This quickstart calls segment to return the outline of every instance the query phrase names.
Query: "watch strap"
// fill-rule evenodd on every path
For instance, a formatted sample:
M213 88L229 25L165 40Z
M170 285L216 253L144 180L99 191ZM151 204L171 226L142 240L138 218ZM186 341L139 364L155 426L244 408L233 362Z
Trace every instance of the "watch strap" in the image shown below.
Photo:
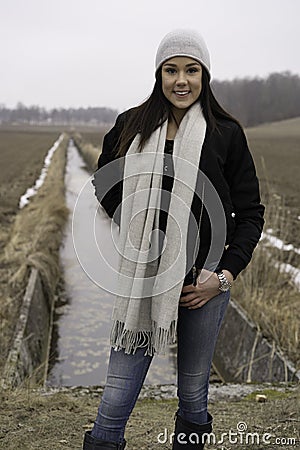
M218 277L220 285L219 284L219 289L221 292L225 292L229 290L232 286L228 279L226 277L224 273L220 270L216 272L216 273Z

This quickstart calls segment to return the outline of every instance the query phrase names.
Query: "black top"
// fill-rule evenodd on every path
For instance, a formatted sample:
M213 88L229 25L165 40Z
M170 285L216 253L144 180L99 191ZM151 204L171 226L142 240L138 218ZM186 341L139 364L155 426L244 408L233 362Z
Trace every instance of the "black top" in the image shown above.
M166 140L164 151L165 152L164 156L163 175L162 182L161 203L159 221L159 229L165 233L169 207L170 201L170 193L171 193L174 181L174 169L172 155L173 151L174 141L172 140Z

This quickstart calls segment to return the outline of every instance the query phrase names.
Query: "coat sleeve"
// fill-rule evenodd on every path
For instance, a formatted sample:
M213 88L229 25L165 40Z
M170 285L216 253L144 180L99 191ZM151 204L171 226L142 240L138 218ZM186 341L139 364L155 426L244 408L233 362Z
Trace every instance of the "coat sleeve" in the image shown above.
M261 203L260 197L259 186L253 159L248 147L246 137L241 127L237 126L232 138L229 152L225 166L225 176L229 186L233 210L232 215L235 221L235 231L229 245L225 251L220 262L221 269L227 269L233 274L234 278L247 266L251 259L254 250L260 238L264 223L264 207Z
M102 150L98 160L98 169L94 174L92 182L95 188L95 194L98 200L110 217L120 226L120 221L122 194L122 159L116 158L117 146L124 122L124 114L119 115L113 128L104 136Z

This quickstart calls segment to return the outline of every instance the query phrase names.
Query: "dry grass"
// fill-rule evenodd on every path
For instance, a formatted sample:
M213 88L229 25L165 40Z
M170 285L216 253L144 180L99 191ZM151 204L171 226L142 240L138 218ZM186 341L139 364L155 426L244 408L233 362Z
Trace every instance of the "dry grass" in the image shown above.
M234 284L232 292L233 297L245 310L254 322L258 325L265 336L276 342L284 353L299 369L300 365L299 331L300 315L299 303L300 299L300 293L291 280L290 274L280 272L280 263L290 263L293 258L292 253L281 251L264 246L264 240L262 240L256 249L251 264L239 276ZM285 242L290 233L292 222L282 198L278 194L270 193L265 197L266 211L266 223L265 230L272 228L274 234Z
M103 141L103 138L105 134L112 126L113 125L109 126L102 126L91 128L78 128L76 127L77 132L79 132L83 141L91 144L99 149L101 149Z
M72 136L72 140L73 138L75 144L82 156L91 171L95 171L97 168L97 163L101 149L100 147L97 147L91 143L86 141L82 134L77 133L73 133Z
M4 362L14 330L18 315L19 309L28 279L30 268L35 267L39 269L46 291L50 297L54 294L60 271L58 254L65 222L69 212L65 205L64 192L64 175L66 158L67 136L65 136L63 141L54 154L45 181L36 196L32 197L29 204L19 211L10 230L9 237L0 260L1 268L1 291L0 306L1 328L1 360Z
M73 450L82 448L83 435L86 429L91 429L100 399L89 393L79 394L72 390L45 396L38 391L34 391L29 387L0 394L1 405L0 422L0 448L8 450L20 449L25 450L41 449L50 450L56 450L61 448ZM285 392L278 391L275 386L271 389L266 390L256 389L261 393L265 393L268 398L267 403L257 403L253 394L239 401L216 401L210 405L210 411L214 418L214 431L218 440L222 433L236 432L238 423L242 421L246 423L248 427L247 431L251 433L258 433L262 437L263 433L271 433L273 442L274 437L283 438L296 438L299 445L299 429L297 429L297 419L299 411L297 392L286 388ZM154 400L147 399L138 401L128 423L125 436L128 442L127 450L140 450L169 449L171 444L158 444L157 435L168 429L168 437L173 432L174 422L174 414L177 408L177 400ZM212 450L242 450L247 449L256 450L266 448L286 449L299 448L295 446L243 444L239 443L229 445L228 436L224 440L224 447L215 445L207 446Z

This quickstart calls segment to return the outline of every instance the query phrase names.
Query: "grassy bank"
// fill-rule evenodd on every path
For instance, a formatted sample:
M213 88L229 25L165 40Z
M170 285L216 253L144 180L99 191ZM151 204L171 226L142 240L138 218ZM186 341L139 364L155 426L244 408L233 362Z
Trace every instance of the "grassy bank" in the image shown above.
M76 131L81 134L80 135L83 142L89 143L99 150L99 154L100 152L101 147L102 149L103 138L105 134L112 126L111 124L111 126L107 126L91 128L84 128L76 127Z
M75 144L90 170L94 172L97 168L97 163L99 156L101 152L101 148L99 145L98 140L102 140L99 135L87 134L77 133L73 133L72 138ZM86 139L91 139L91 142L90 142Z
M11 450L20 449L25 450L42 449L49 450L68 449L73 450L82 448L82 440L84 432L92 427L99 401L98 396L83 389L81 393L71 389L67 392L44 395L40 392L34 392L29 386L9 393L2 393L0 398L2 407L1 409L0 448ZM245 435L241 437L244 441L234 444L225 436L223 445L212 444L206 447L212 450L224 450L293 449L298 448L300 435L298 423L299 405L299 398L296 391L287 387L284 391L268 386L255 388L253 393L236 401L229 401L217 400L210 404L209 409L214 418L214 432L218 441L223 433L236 432L238 423L242 422L246 424L248 433L258 433L261 440L264 433L270 434L269 440L271 444L246 444ZM138 401L129 421L126 432L126 438L128 442L127 450L160 449L171 449L170 443L163 443L165 436L169 437L173 430L174 422L174 414L177 408L177 400L159 400L146 399ZM275 438L282 439L292 438L297 440L295 445L284 445L274 444ZM257 391L267 396L267 401L259 404L255 399ZM162 432L159 443L158 436Z
M292 283L290 274L281 272L281 265L293 259L293 255L265 246L263 239L255 250L251 263L239 276L233 285L232 296L244 309L266 337L277 344L286 356L294 363L295 367L299 370L300 364L299 329L300 317L299 303L300 299L300 293L297 287ZM282 238L291 232L291 216L286 214L286 208L278 196L270 194L270 196L266 196L266 224L265 228L272 227Z
M300 262L299 256L293 252L286 252L270 248L264 248L264 240L256 249L251 263L247 269L240 274L233 288L233 296L243 307L260 328L263 334L277 343L285 354L290 358L298 369L300 368L299 328L300 318L300 292L291 281L291 276L280 271L280 264L291 264L297 268ZM298 174L300 131L300 118L263 125L246 130L251 149L254 157L261 185L262 200L266 207L265 218L265 230L272 229L274 235L285 243L292 243L295 247L299 247L300 225L299 217L300 213L299 195L300 181Z
M12 340L21 302L24 294L31 266L36 267L40 272L46 291L50 297L54 294L60 271L58 254L63 232L63 227L69 212L65 205L64 194L64 174L66 158L66 151L68 139L66 135L60 146L54 154L44 183L40 188L35 196L31 198L30 203L21 210L15 212L14 218L3 239L4 243L0 259L1 272L0 293L1 341L1 368L4 363ZM30 159L26 165L28 171L31 165ZM46 150L47 152L53 143L53 140ZM31 142L34 142L34 136L31 136ZM26 189L21 191L22 195ZM15 190L15 197L18 190ZM17 203L15 199L15 209Z

